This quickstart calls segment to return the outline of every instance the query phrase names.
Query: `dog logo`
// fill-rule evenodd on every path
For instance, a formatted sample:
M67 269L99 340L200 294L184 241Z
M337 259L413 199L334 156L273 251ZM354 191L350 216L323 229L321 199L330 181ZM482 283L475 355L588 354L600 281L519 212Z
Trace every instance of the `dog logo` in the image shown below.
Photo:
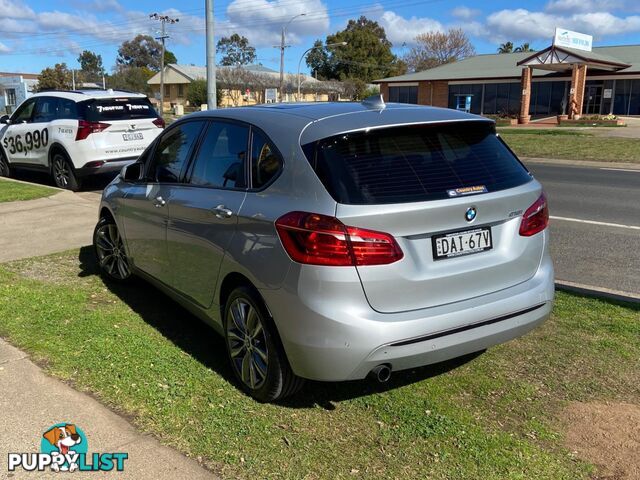
M43 434L43 438L53 447L58 450L58 454L63 456L66 459L72 459L75 461L67 461L61 466L56 463L50 465L54 471L68 471L72 472L77 470L78 466L75 460L80 452L76 451L77 446L83 443L83 437L74 424L62 424L54 426ZM84 452L86 452L86 439L84 439ZM49 451L44 453L49 453L53 455L56 451Z
M30 452L8 452L8 472L14 472L20 469L30 472L42 472L46 471L61 472L102 472L115 471L122 472L129 454L125 452L93 452L89 454L87 438L81 428L74 424L65 422L53 425L42 434L40 442L40 453Z

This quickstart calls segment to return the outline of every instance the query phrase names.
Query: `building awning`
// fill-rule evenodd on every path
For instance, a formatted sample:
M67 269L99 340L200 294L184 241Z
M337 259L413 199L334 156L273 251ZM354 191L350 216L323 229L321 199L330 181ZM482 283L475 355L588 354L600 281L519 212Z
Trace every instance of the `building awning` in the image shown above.
M561 72L569 70L575 65L586 65L591 68L608 71L618 71L632 66L616 58L608 55L552 45L540 51L534 53L521 61L517 62L518 66L532 67L533 68Z

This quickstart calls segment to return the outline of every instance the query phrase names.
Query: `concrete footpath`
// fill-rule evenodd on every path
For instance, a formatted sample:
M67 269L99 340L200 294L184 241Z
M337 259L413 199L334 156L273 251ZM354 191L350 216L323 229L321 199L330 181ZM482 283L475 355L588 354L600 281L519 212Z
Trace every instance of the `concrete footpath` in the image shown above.
M93 231L98 217L100 194L92 192L75 193L63 190L49 197L23 201L0 203L0 263L29 257L45 255L91 244Z
M193 460L168 447L163 446L153 437L141 434L128 422L87 395L76 391L65 384L44 374L42 370L29 360L27 355L0 338L0 424L0 479L61 479L61 474L53 472L27 472L21 469L12 472L8 471L8 453L40 453L40 446L43 435L52 425L64 422L78 426L85 433L89 452L108 453L123 452L129 454L122 472L73 472L72 479L115 478L119 479L154 480L168 479L175 480L215 479L216 477ZM91 455L86 463L91 463Z

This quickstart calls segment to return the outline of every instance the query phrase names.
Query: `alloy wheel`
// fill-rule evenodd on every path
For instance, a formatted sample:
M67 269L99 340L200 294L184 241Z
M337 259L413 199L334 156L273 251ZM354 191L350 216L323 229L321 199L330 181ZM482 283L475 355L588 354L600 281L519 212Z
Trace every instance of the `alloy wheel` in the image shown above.
M258 312L252 305L242 298L237 298L231 303L226 328L228 347L233 367L241 380L248 387L253 390L259 389L266 380L268 368L268 349L262 321Z
M99 227L96 232L95 241L95 246L100 266L107 274L118 280L125 280L132 274L129 265L126 255L122 238L119 233L116 225L112 223L108 223Z
M53 173L56 185L62 188L67 188L69 184L70 177L71 171L70 173L69 167L65 159L60 155L56 155L53 160Z

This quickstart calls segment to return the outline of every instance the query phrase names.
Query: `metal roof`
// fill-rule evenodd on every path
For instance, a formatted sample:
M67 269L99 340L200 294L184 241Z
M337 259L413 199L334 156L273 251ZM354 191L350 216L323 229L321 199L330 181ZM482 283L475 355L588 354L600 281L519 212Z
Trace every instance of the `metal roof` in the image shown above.
M65 98L76 101L81 101L89 99L100 98L146 98L146 95L139 93L118 90L106 89L108 90L97 89L95 90L89 89L87 90L47 90L36 93L31 98L35 97L46 96Z
M206 67L193 65L170 64L165 66L165 77L169 72L169 79L165 78L165 83L187 83L193 80L202 80L206 79ZM279 72L261 65L246 65L239 67L251 73L262 75L266 75L279 78ZM170 76L170 70L174 70L186 78L183 82L175 82L176 79ZM160 84L160 74L158 71L152 78L147 81L148 84ZM302 75L303 82L319 83L318 80L308 75ZM217 66L217 70L239 68L231 66Z
M539 52L518 52L505 54L483 54L423 71L376 80L373 83L386 82L405 82L426 81L517 78L521 77L522 67L518 65ZM616 73L640 73L640 45L594 47L592 53L563 47L561 48L574 55L597 62L626 66L616 71ZM533 77L543 77L551 75L557 75L557 73L538 69L533 69Z

